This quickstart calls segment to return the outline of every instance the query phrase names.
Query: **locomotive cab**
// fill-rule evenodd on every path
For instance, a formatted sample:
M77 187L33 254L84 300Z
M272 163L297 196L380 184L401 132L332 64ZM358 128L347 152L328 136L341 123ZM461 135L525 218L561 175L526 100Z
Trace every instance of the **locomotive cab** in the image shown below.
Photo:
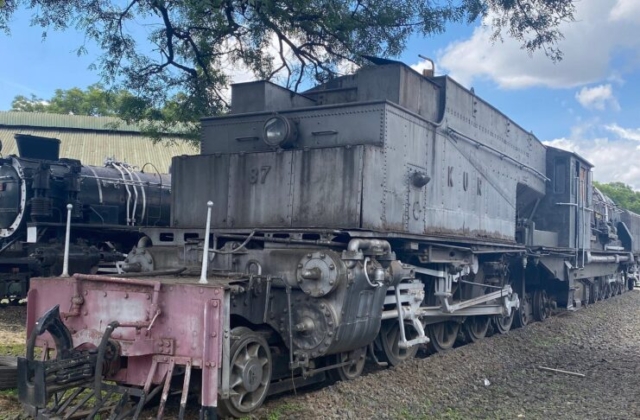
M536 227L544 231L556 233L556 242L538 243L534 240L532 245L542 245L569 248L590 249L591 243L592 193L592 171L593 165L575 153L547 146L547 156L546 160L547 170L550 180L547 184L545 197L541 201L534 219Z

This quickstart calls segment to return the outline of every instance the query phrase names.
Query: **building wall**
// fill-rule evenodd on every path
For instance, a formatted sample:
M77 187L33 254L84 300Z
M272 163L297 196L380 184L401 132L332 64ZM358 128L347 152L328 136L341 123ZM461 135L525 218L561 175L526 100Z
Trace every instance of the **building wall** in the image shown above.
M176 138L156 145L151 139L140 134L136 126L123 124L116 129L111 128L120 120L112 118L13 112L0 112L0 140L2 144L1 154L5 156L18 153L14 137L15 134L28 134L61 139L60 157L76 159L87 165L103 165L106 158L114 158L140 168L149 163L144 171L157 171L167 174L173 156L197 154L199 150L195 145Z

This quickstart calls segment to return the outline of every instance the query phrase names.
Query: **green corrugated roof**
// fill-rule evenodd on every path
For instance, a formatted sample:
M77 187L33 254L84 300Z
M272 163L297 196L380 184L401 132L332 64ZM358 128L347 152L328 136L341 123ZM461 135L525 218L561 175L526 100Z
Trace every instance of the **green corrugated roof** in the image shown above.
M61 129L95 130L102 131L113 131L116 126L115 131L124 132L140 132L140 128L135 124L129 124L118 118L85 116L58 114L47 113L25 112L0 111L0 126L46 127L53 127Z
M140 134L137 126L124 124L115 129L104 125L122 121L116 118L17 112L0 112L0 138L3 155L18 154L14 134L29 134L39 136L57 138L61 140L60 157L78 159L84 164L101 166L106 158L113 158L140 167L147 163L153 163L160 172L167 172L173 156L198 154L198 148L180 139L170 139L171 142L154 144L150 138Z

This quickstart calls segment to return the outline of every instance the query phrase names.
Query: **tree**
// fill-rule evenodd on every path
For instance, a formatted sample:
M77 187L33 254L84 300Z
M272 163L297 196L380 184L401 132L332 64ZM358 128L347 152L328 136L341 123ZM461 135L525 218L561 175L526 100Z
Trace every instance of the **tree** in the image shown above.
M30 98L28 98L22 95L19 95L14 98L11 105L12 105L11 111L32 112L48 112L49 105L46 101L41 98L37 98L33 93Z
M64 30L71 27L79 29L103 50L96 66L107 84L133 92L140 106L128 110L127 118L139 120L159 112L172 102L170 115L164 115L163 125L197 121L202 116L217 114L228 107L225 91L230 77L223 67L244 67L257 77L267 79L279 78L288 86L297 90L304 80L324 81L336 75L344 63L362 64L362 55L395 56L401 53L409 36L413 34L429 35L442 32L449 22L472 22L482 19L493 27L495 39L500 39L504 32L521 42L522 48L531 51L543 49L553 61L563 57L556 44L563 37L557 28L562 21L573 20L574 0L126 0L115 2L100 0L8 0L0 11L0 28L9 33L11 15L21 7L33 10L33 24L48 29ZM80 45L77 52L86 52L86 45ZM141 26L147 36L141 36Z
M45 100L34 95L30 98L20 95L16 96L12 102L12 107L11 111L36 112L97 116L117 116L121 115L127 102L133 95L126 91L122 90L114 92L106 90L101 84L95 84L90 86L85 90L76 87L68 90L57 89L53 97L49 100Z
M631 186L629 186L621 182L605 183L605 184L594 182L594 185L604 194L610 198L619 206L623 208L634 212L640 214L640 192L634 191Z
M116 117L126 120L135 120L143 132L153 139L160 140L166 133L171 133L171 137L184 137L193 140L198 138L198 128L195 120L191 125L181 124L177 129L170 130L163 122L168 121L175 121L174 115L179 112L186 95L178 94L166 102L162 108L156 108L146 100L136 96L125 90L107 90L100 84L92 84L85 90L75 87L67 90L57 89L51 99L46 100L33 95L29 98L19 94L13 99L10 111L81 115L94 116ZM117 128L117 122L112 128ZM133 114L137 118L131 118Z

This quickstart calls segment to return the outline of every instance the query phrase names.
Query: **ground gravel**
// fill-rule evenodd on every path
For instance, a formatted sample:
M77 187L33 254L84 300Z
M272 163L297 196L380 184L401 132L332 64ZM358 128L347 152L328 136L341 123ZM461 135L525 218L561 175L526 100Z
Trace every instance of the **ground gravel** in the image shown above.
M640 419L640 402L636 398L640 390L640 292L636 290L587 307L575 312L565 312L542 323L532 323L524 329L514 330L505 335L499 335L437 355L411 361L395 368L379 370L350 382L340 382L315 392L285 396L268 402L258 414L258 418L277 417L283 419L499 419ZM539 366L551 367L585 374L584 378L542 371Z
M640 291L636 290L574 312L565 312L542 323L530 324L526 329L514 330L505 335L497 335L477 343L460 347L446 353L416 359L395 368L369 368L367 375L350 382L339 382L316 391L304 391L270 399L253 418L274 420L297 419L588 419L640 419L640 403L636 398L640 387ZM0 333L23 320L19 315L0 314ZM584 378L542 371L539 365L585 374ZM173 418L178 409L170 403L167 418ZM197 418L196 407L188 410L188 418ZM147 409L143 418L151 418L153 412Z

